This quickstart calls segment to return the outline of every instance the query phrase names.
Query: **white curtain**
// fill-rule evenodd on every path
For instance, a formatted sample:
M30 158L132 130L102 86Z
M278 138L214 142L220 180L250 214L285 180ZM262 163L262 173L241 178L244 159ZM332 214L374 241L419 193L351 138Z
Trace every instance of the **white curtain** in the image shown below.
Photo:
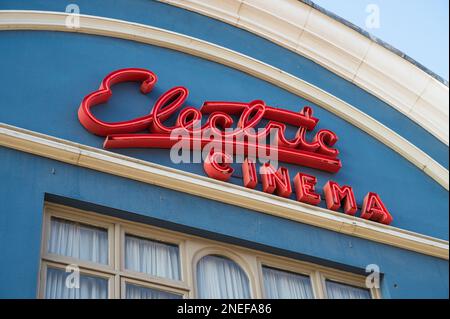
M108 235L107 230L60 219L55 218L51 218L51 226L50 235L48 243L48 251L51 253L66 256L97 263L106 264L108 263Z
M45 293L45 298L50 299L106 299L108 296L108 283L106 279L97 277L80 274L79 281L79 288L73 287L66 285L66 278L71 272L66 272L62 269L51 268L47 268L47 273Z
M310 279L309 277L265 267L262 267L264 284L265 293L265 297L269 299L313 299L313 293Z
M326 281L326 285L327 293L329 299L371 299L370 291L367 289L360 288L342 284L331 281Z
M149 274L154 276L166 278L174 280L180 280L179 251L178 246L166 244L160 242L152 241L132 236L126 235L125 242L125 268L131 270Z
M202 258L197 265L197 280L198 298L205 299L209 299L213 298L218 299L232 299L251 298L248 278L242 269L234 262L224 257L210 255Z
M135 285L130 284L126 284L126 299L182 299L182 295L167 292L163 291Z

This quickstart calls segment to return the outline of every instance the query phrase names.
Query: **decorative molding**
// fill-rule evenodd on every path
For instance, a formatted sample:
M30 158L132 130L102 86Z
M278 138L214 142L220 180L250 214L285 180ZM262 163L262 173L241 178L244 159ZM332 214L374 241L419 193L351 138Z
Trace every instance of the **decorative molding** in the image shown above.
M0 146L6 147L90 169L146 183L151 184L245 208L283 218L346 234L448 260L449 255L448 241L435 238L366 220L288 199L190 173L99 149L0 123Z
M409 61L333 18L298 0L279 0L275 1L257 0L157 0L208 16L249 31L310 59L381 99L420 125L448 146L449 142L449 88L445 85ZM422 116L426 111L427 117Z
M65 13L34 11L0 11L0 30L46 30L70 32L75 32L120 38L163 47L186 53L216 62L236 69L276 85L292 93L305 98L349 122L383 143L401 155L419 168L445 188L449 190L449 174L447 170L424 152L390 129L356 108L332 95L290 74L252 58L231 50L200 40L180 34L157 28L130 22L99 17L80 15L80 29L70 29L65 26L65 20L67 16Z

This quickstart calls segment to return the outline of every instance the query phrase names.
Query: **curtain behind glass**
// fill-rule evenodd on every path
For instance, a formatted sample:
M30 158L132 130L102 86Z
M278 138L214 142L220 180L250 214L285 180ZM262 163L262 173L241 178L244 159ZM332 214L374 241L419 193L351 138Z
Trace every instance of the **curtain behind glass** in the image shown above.
M126 299L182 299L182 295L167 292L146 287L139 286L126 283Z
M371 299L371 296L369 290L342 284L327 280L326 283L327 294L329 299Z
M154 276L166 278L174 280L180 280L179 257L179 251L178 246L171 245L127 235L125 237L125 268L131 270L149 274Z
M103 264L108 264L108 234L107 230L60 219L51 217L50 235L48 243L48 252L51 253L76 258L82 260Z
M300 275L271 268L262 267L263 275L265 294L266 298L271 299L313 299L313 293L310 278L307 276Z
M242 269L234 262L226 258L217 256L210 255L202 258L197 265L197 278L198 298L207 299L215 298L222 299L232 299L249 298L251 297L248 278Z
M66 286L66 277L72 273L61 269L52 268L48 267L47 272L45 295L45 299L106 299L108 296L108 284L107 279L98 277L80 274L79 281L79 288L70 288Z

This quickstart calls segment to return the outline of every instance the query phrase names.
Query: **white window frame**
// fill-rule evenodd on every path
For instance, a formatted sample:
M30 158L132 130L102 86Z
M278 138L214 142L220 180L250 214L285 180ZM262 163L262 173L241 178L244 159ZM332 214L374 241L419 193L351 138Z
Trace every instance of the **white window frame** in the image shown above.
M38 298L41 299L45 298L46 281L47 271L48 268L60 269L65 271L67 264L63 264L55 262L47 261L41 261L41 271L39 283L40 287L39 289ZM114 277L112 274L108 273L90 270L85 268L79 267L80 271L80 275L84 275L83 274L102 278L107 280L108 287L107 294L107 300L113 295L115 289L114 284Z
M182 266L186 263L182 261L185 260L184 254L185 249L184 240L178 237L173 237L162 231L152 228L150 236L148 227L133 226L127 225L121 227L120 234L120 256L124 256L120 260L120 269L122 275L131 278L139 279L149 283L152 283L176 289L189 290L189 288L185 282L186 274L186 267ZM179 258L180 280L173 280L166 278L159 277L144 273L133 271L125 268L125 235L135 236L140 238L178 246Z
M216 255L225 257L237 263L248 277L249 281L251 297L256 299L264 298L264 287L262 267L265 266L310 277L314 298L319 299L327 298L325 283L327 279L340 283L370 290L372 299L381 298L380 288L365 288L365 276L351 273L285 257L277 256L251 249L194 236L139 223L99 214L52 203L45 202L42 232L41 259L40 272L38 287L38 298L43 298L45 294L46 271L48 266L63 268L70 264L76 264L82 273L108 278L108 297L117 299L125 297L125 286L126 282L181 295L185 298L197 298L196 268L199 260L208 255ZM108 233L108 264L104 265L49 253L47 245L50 232L50 217L54 217L106 229ZM125 234L178 246L180 277L179 281L154 276L125 269Z
M381 294L379 288L367 288L365 285L365 277L361 275L325 267L311 263L300 261L294 261L291 259L283 257L266 256L258 258L259 279L261 283L263 298L266 298L264 289L262 267L265 266L276 269L281 271L285 271L305 276L309 276L310 278L313 294L315 299L327 299L326 282L327 279L341 284L357 287L369 290L372 299L381 299Z
M186 290L179 289L171 287L164 287L164 288L160 285L150 282L146 282L141 280L137 280L132 278L125 277L121 277L121 298L125 300L126 292L126 283L129 283L137 286L141 286L146 288L150 288L156 290L179 295L183 298L181 299L185 299L187 298L187 294Z
M323 290L324 298L328 298L327 294L326 283L327 280L335 282L340 284L347 285L368 290L372 299L381 299L381 294L379 289L375 288L367 288L365 282L365 277L361 278L361 276L357 276L353 274L341 272L331 271L328 269L324 269L318 273L320 279L321 286Z
M204 257L213 255L226 258L236 263L244 272L247 277L249 282L250 298L261 298L260 294L260 290L255 275L254 277L255 272L251 265L252 263L252 258L242 250L238 250L232 249L227 245L223 245L215 243L214 245L208 245L196 251L193 255L192 262L191 262L193 273L192 272L193 290L193 294L197 299L199 294L197 284L197 270L198 262Z

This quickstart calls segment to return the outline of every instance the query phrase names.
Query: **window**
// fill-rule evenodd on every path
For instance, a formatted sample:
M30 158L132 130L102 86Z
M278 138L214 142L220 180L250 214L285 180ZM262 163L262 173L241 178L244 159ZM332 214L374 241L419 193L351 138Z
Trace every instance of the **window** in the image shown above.
M136 237L131 235L125 235L125 268L134 271L148 274L153 276L171 279L172 280L180 280L179 259L179 250L177 246Z
M45 210L45 219L40 278L40 297L52 299L92 299L123 298L142 299L146 298L159 299L177 299L186 297L188 291L182 275L180 256L180 246L182 240L174 240L157 231L143 231L138 227L131 227L127 224L101 216L86 213L59 205L47 204Z
M309 276L301 275L268 267L263 266L262 269L263 276L265 297L269 299L310 299L314 298L311 282Z
M327 295L329 299L371 299L370 290L343 284L327 280L326 281L326 287Z
M108 298L108 279L96 276L85 274L79 274L79 289L72 289L70 285L66 284L69 278L70 274L63 269L49 266L47 268L46 277L45 298L50 299L104 299Z
M50 236L48 243L48 252L59 255L71 257L82 260L103 264L108 264L108 244L107 229L99 228L57 218L51 218Z
M128 299L182 299L183 296L179 294L171 293L153 288L138 285L131 283L125 283L125 298Z
M197 281L198 297L204 299L234 299L249 298L251 297L249 285L249 281L244 271L233 261L227 258L220 256L209 255L204 257L197 263Z
M254 250L163 229L84 211L55 204L45 203L41 267L39 283L39 297L55 299L86 299L125 298L130 299L237 298L304 299L319 298L342 299L352 298L359 299L380 298L379 290L374 288L369 289L365 287L365 277L358 275L284 257L276 256Z

